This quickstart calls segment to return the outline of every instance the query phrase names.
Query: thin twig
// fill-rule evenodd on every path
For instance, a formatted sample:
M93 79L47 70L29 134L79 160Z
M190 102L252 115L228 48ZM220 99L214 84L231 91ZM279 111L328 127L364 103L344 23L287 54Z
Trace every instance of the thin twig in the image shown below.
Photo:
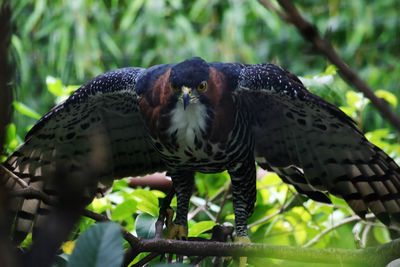
M210 200L206 199L204 204L197 206L196 203L191 202L198 207L191 212L189 212L188 216L188 220L190 220L196 216L196 215L202 211L206 211L208 203L210 202L208 201Z
M219 223L221 214L227 199L230 191L231 191L231 183L226 191L225 189L225 192L220 205L220 209L217 214L216 217L215 222L218 223Z
M400 130L400 119L396 113L392 110L386 101L376 96L371 88L359 76L353 69L349 67L337 53L330 43L321 37L316 27L306 20L302 16L293 3L289 0L277 0L282 8L285 10L284 16L282 12L276 12L280 17L286 21L288 21L294 25L305 39L312 43L316 49L335 65L338 67L340 75L350 84L365 95L371 102L374 107L378 110L382 117L387 119L399 132ZM272 4L267 4L268 0L258 0L267 8L271 8ZM276 11L278 9L274 8L270 10Z
M268 0L259 0L267 9L271 10L277 14L281 19L285 21L290 22L290 17L288 16Z
M367 224L365 227L365 229L363 230L360 242L361 242L361 247L364 248L365 248L367 244L367 240L368 234L372 227L372 225L371 224Z
M216 218L212 215L210 211L207 210L209 209L204 208L203 212L204 210L204 212L210 219L211 220L215 222L216 220Z
M277 211L272 214L261 219L248 225L248 228L250 228L252 227L263 223L280 214L286 210L294 201L297 197L296 193L291 199L287 202Z
M335 229L345 224L356 221L361 221L362 219L357 215L353 215L353 216L346 218L328 228L325 229L318 234L312 239L304 245L302 246L305 248L309 247L315 244L325 235ZM372 214L367 214L365 217L365 219L372 219L376 217Z
M26 188L30 186L26 183L26 182L11 171L4 166L0 164L0 167L11 177L16 180L16 181L21 187Z
M215 199L222 193L225 191L227 186L230 186L231 182L230 180L229 180L209 199L208 199L204 205L199 206L193 211L188 214L188 220L190 220L194 217L201 211L205 210L206 207L208 203L213 201Z

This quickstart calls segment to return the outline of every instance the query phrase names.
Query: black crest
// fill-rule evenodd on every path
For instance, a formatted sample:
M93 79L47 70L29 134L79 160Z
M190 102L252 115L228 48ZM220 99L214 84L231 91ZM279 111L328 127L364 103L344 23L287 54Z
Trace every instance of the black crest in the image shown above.
M173 85L178 87L185 86L193 88L197 87L199 83L203 81L207 81L209 77L209 72L210 72L208 63L199 57L194 57L184 61L172 67L169 80Z

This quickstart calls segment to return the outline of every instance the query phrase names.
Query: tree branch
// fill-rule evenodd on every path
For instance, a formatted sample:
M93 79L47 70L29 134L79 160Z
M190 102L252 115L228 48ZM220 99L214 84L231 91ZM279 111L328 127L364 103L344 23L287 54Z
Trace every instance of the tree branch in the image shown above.
M305 39L313 44L315 48L337 67L341 76L350 84L365 95L370 100L372 104L386 120L388 120L400 133L400 119L396 113L391 109L387 102L375 95L373 91L358 75L353 69L348 66L345 62L336 52L330 43L324 39L323 39L314 25L304 19L295 6L290 0L277 0L285 12L277 12L277 8L271 8L272 4L267 0L259 0L265 7L277 13L282 19L291 23L295 26L303 37Z
M335 263L354 263L361 264L365 266L377 266L386 264L400 256L398 252L400 249L400 239L391 242L377 247L371 248L353 250L343 249L320 249L282 246L261 244L249 244L229 243L213 241L185 241L157 238L145 240L135 237L121 226L121 230L124 237L131 245L130 252L131 257L137 255L142 252L152 252L152 257L162 253L167 253L191 256L216 256L220 257L227 256L241 256L283 259L288 260L306 262ZM52 200L44 193L38 193L37 190L26 190L30 187L17 191L19 196L26 196L33 197L51 202ZM109 217L87 210L83 210L83 215L98 221L110 221ZM359 219L353 216L330 228L329 231L344 224ZM326 233L324 231L308 243L314 242L313 240Z
M140 239L134 236L124 228L121 225L121 231L124 238L133 248L138 248L138 246L140 243ZM110 221L111 221L109 218L101 214L96 213L92 211L85 209L82 215L95 220L99 222Z
M380 266L386 264L399 257L398 252L400 248L400 240L396 240L378 247L363 249L352 250L348 249L325 249L303 248L261 244L245 244L233 243L211 242L198 242L194 241L190 242L185 241L161 239L152 239L150 240L141 240L141 252L145 252L176 253L192 256L196 255L209 256L241 256L270 258L283 259L302 262L339 263L361 264L364 266Z

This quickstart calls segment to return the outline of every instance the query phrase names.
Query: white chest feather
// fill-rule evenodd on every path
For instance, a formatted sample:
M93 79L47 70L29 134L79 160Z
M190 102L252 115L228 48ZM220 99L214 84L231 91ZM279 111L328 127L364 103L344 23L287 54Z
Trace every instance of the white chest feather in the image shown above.
M189 105L184 109L182 104L178 103L174 110L172 110L171 119L171 124L168 133L173 134L176 130L177 134L177 140L180 145L194 147L194 140L196 135L200 137L202 129L204 131L206 127L206 117L207 115L206 108L203 104L199 103L193 103Z

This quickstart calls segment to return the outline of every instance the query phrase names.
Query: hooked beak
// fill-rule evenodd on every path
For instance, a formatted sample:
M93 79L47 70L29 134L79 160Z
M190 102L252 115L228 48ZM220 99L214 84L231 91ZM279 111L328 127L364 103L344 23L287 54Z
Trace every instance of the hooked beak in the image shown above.
M182 97L181 95L182 99L184 108L184 111L189 104L190 104L191 100L191 89L186 87L183 87L182 90Z
M184 107L184 111L186 108L190 103L190 97L188 93L184 93L182 97Z

